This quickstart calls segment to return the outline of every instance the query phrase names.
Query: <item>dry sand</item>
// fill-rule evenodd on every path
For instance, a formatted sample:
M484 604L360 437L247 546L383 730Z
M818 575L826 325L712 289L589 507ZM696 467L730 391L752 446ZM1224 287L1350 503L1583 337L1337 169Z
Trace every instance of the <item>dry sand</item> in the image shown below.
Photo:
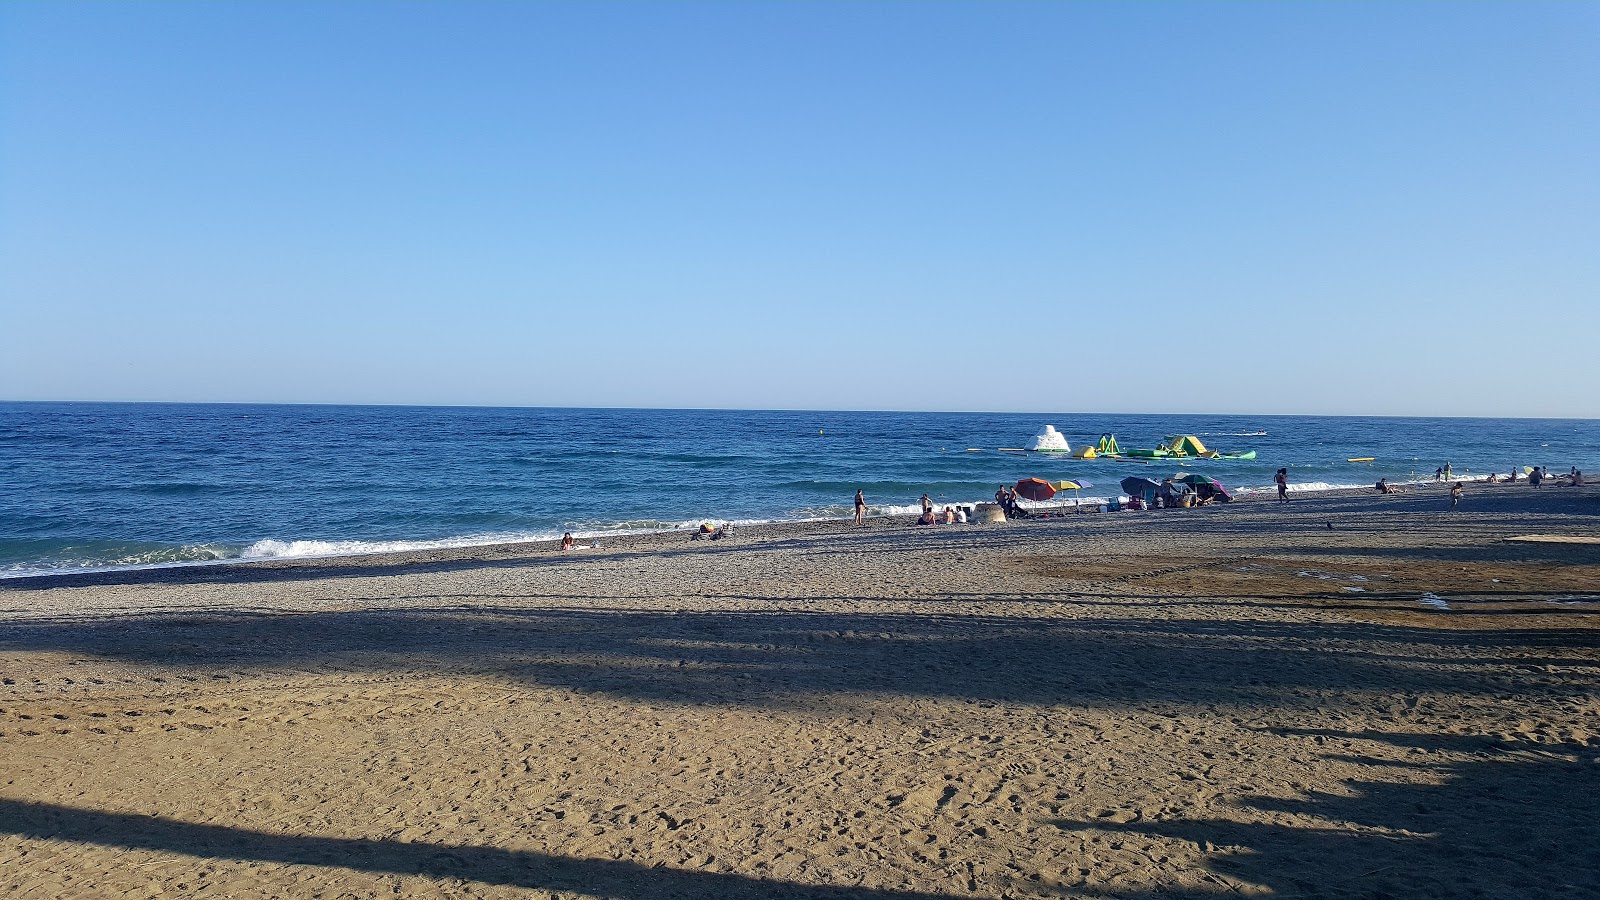
M1217 897L1600 897L1600 545L1504 541L1510 536L1598 533L1600 496L1595 490L1478 485L1455 514L1435 487L1399 496L1343 496L985 526L916 529L898 521L748 529L716 544L656 535L566 556L531 545L413 556L20 580L0 583L0 888L17 896L430 897Z

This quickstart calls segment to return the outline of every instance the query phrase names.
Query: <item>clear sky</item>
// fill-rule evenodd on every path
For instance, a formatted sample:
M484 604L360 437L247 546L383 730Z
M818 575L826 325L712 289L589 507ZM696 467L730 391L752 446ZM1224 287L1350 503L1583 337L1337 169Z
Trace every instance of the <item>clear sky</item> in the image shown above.
M0 398L799 408L1600 416L1600 3L697 3L281 2L260 3L16 2L0 5Z

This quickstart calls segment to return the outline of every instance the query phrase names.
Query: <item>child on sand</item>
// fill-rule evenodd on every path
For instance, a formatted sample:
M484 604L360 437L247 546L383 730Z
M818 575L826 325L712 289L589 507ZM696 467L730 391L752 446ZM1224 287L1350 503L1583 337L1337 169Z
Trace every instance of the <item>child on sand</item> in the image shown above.
M1459 502L1463 494L1463 486L1461 482L1455 482L1450 489L1450 507L1453 511Z

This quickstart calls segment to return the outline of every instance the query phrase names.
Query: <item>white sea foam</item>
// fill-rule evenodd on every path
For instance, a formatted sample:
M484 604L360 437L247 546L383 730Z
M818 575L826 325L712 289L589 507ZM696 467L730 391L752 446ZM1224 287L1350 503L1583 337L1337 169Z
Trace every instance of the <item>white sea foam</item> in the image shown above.
M1451 608L1447 601L1430 592L1422 595L1419 599L1419 603L1443 610L1450 610Z
M283 540L269 539L257 541L244 549L239 556L242 561L276 559L332 557L459 548L495 544L558 540L561 534L536 534L477 535L451 539L406 541L312 540Z

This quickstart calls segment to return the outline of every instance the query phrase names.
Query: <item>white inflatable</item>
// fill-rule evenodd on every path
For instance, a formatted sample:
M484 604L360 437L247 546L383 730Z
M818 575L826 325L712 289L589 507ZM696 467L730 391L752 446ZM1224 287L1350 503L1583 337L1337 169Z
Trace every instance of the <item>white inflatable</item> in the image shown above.
M1058 432L1054 425L1046 425L1044 432L1036 436L1032 449L1036 451L1070 453L1071 449L1067 441L1062 434Z

